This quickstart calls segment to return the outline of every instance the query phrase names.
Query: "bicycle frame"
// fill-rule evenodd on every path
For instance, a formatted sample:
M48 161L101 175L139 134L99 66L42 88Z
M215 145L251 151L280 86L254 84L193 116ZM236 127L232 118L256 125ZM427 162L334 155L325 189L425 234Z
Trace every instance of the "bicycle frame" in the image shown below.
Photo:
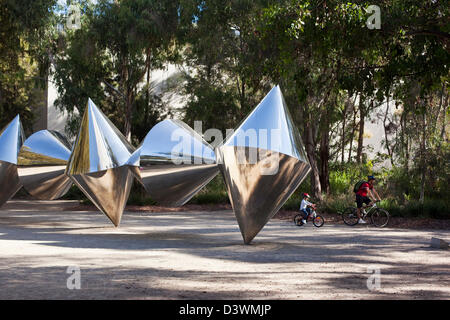
M375 202L370 206L362 207L363 211L362 218L364 218L368 216L369 216L370 213L376 208L377 208L376 202ZM366 212L366 210L368 207L369 209Z
M317 214L315 210L313 209L311 213L309 214L307 219L311 221L312 220L317 217Z
M382 227L386 226L389 220L389 213L385 210L377 206L377 200L369 205L361 207L361 211L359 217L357 214L357 208L353 206L347 208L343 211L341 213L344 223L350 226L353 226L359 223L358 219L363 219L370 216L371 221L374 225L378 227Z

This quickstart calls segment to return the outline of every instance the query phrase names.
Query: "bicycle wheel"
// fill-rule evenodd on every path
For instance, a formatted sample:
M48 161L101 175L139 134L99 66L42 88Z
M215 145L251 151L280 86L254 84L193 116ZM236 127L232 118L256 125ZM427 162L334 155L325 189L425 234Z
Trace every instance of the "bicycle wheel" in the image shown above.
M318 215L313 219L313 222L314 226L318 227L319 228L323 226L324 222L324 218L322 216Z
M386 210L378 208L372 213L371 218L371 220L374 225L378 227L384 227L388 224L389 218L389 214Z
M302 219L303 221L304 217L303 214L297 214L294 218L294 223L298 226L302 226L303 224Z
M352 207L347 207L342 214L342 216L343 220L346 225L353 226L357 224L359 219L358 218L356 210L356 208Z

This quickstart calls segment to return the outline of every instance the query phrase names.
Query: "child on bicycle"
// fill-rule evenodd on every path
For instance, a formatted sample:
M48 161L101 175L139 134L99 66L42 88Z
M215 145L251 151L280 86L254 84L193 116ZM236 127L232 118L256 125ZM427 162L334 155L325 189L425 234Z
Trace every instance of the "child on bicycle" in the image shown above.
M302 196L303 196L303 200L301 201L300 208L300 212L303 213L304 217L304 218L302 221L303 224L306 224L308 218L311 213L311 208L314 208L315 206L315 205L307 200L310 199L310 197L308 193L303 193Z

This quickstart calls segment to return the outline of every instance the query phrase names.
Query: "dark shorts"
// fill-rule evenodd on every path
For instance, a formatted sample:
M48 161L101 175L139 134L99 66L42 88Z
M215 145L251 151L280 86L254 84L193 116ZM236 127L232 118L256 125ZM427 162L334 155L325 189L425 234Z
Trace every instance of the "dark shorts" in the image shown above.
M366 195L365 197L358 194L356 194L356 198L357 208L361 208L363 205L364 202L367 205L371 202L370 197L369 199Z

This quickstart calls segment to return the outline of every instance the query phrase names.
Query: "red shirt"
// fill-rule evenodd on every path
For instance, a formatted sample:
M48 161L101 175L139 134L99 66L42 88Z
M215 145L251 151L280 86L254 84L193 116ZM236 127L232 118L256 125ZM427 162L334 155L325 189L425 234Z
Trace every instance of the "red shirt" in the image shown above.
M368 193L368 189L373 189L373 186L368 183L369 182L364 182L361 186L356 194L357 194L363 197L366 197Z

